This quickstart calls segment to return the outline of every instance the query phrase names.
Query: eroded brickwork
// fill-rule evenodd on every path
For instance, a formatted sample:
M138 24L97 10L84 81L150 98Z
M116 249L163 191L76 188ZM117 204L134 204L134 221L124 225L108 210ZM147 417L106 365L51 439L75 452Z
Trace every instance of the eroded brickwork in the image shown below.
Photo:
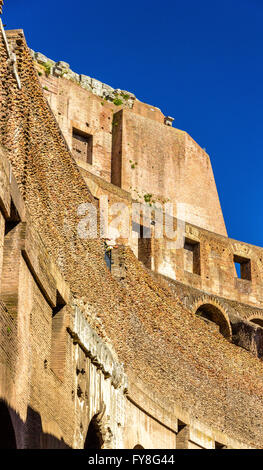
M44 92L57 119L69 146L79 166L129 192L133 198L143 202L148 195L156 202L171 202L184 204L185 219L191 223L222 235L226 235L226 231L209 156L187 133L165 124L165 117L160 110L134 99L129 106L129 100L108 100L108 95L98 94L97 90L82 87L67 73L59 77L51 70L43 68L44 59L40 57L36 65ZM91 160L84 162L82 156L74 153L74 133L77 129L81 134L93 136L92 165L87 165Z
M90 437L104 448L131 448L138 446L149 448L214 448L219 445L231 448L262 447L263 380L262 375L263 364L259 352L261 327L254 324L248 333L251 312L261 305L261 249L227 239L209 159L189 136L164 124L161 111L134 100L132 110L107 101L102 103L101 97L63 78L39 76L21 30L6 33L9 45L16 57L16 67L21 87L9 63L4 37L0 34L0 163L0 251L1 273L0 311L1 325L0 392L1 404L9 414L15 434L15 446L22 448L50 448L57 447L90 448ZM97 203L96 197L107 194L112 201L128 201L129 209L134 196L128 186L147 179L149 167L142 165L144 137L150 146L149 161L158 169L152 173L154 192L160 195L165 189L166 170L178 170L178 160L187 174L188 188L184 193L185 203L191 206L197 184L190 179L197 170L199 180L211 195L211 206L206 207L203 195L198 202L194 225L186 224L186 237L199 244L200 273L184 269L184 253L171 251L166 240L155 241L151 247L151 266L156 275L137 260L138 246L128 238L114 252L114 269L110 272L104 260L104 244L100 238L84 240L77 235L79 205L85 202ZM73 126L93 137L93 164L76 162L71 152ZM122 134L114 131L121 158L115 169L120 178L119 188L112 183L112 129L115 114L122 123ZM251 279L235 279L234 255L251 260ZM158 151L167 152L171 146L177 164L169 154L158 181L162 160ZM220 330L221 317L229 329L229 336ZM177 281L162 278L167 272L176 274ZM70 105L73 123L64 117ZM209 315L213 312L212 320L220 328L211 328ZM135 160L135 147L140 150L137 166ZM129 159L129 142L134 156ZM199 308L208 318L196 314ZM81 102L86 97L88 105L84 107ZM158 152L149 143L152 138ZM190 161L191 170L184 164ZM132 126L136 131L132 137Z

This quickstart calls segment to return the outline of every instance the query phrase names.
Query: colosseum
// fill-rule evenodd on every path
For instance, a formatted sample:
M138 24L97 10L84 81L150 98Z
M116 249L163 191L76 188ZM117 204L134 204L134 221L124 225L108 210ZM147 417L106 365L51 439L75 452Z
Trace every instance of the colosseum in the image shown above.
M28 48L23 30L5 30L0 19L0 268L1 272L0 305L1 330L0 339L0 448L37 449L69 448L80 449L263 449L262 417L263 408L263 248L228 238L209 156L186 132L173 127L173 118L165 115L157 108L139 101L131 92L113 88L91 77L75 73L65 61L56 62ZM108 237L106 220L114 229ZM162 207L173 208L174 212L162 211Z

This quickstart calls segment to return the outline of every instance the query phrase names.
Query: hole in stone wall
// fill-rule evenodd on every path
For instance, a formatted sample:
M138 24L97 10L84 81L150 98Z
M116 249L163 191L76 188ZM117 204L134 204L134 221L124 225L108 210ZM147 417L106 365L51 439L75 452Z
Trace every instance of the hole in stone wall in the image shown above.
M103 444L103 440L102 435L99 428L96 415L95 415L90 422L88 429L84 446L84 449L101 449Z
M250 319L249 321L257 325L258 326L263 327L263 318L252 318L254 319Z
M93 142L93 136L89 134L74 128L73 127L72 134L72 152L74 157L90 164L92 164Z
M151 269L151 261L152 249L151 230L150 228L143 225L141 225L133 221L132 224L132 229L133 231L138 233L138 260L142 262L148 269Z
M200 266L200 243L196 241L192 240L188 238L185 238L184 247L184 270L191 273L200 275L201 271Z
M11 417L7 406L1 399L0 404L0 448L3 449L17 449L15 433L12 422Z
M185 423L179 420L178 421L178 432L179 432L187 426Z
M105 242L104 245L104 258L107 266L110 271L111 271L112 263L112 253L110 248Z
M237 255L234 255L234 261L237 273L237 276L242 279L249 280L250 282L251 278L251 260L247 258L242 257Z
M213 305L209 304L205 304L203 305L202 305L197 309L196 314L209 324L208 325L218 330L226 339L230 339L231 337L231 333L230 326L227 321L223 313L218 308Z
M238 279L239 278L241 278L241 268L240 264L235 262L234 264L235 264L236 271Z

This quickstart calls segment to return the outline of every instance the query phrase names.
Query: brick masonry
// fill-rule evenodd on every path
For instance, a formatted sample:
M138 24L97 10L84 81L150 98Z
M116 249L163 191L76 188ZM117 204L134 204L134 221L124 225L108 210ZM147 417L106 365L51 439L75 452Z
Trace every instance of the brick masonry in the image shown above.
M2 419L7 409L15 435L15 445L20 448L88 448L89 425L94 422L93 434L103 448L132 448L138 445L147 448L214 448L219 445L231 448L262 448L263 440L261 423L263 410L262 363L260 356L260 326L250 325L251 315L261 308L262 249L228 239L226 233L208 155L183 132L164 125L162 111L135 100L131 108L102 101L101 97L62 77L40 75L21 30L7 32L8 43L16 57L16 68L21 84L21 90L9 61L4 38L0 34L0 209L0 248L1 274L0 309L1 326L0 345L0 390ZM211 192L211 205L206 206L201 191L197 211L190 211L186 231L187 237L200 244L200 274L183 271L184 253L172 254L166 239L153 246L150 271L135 257L136 247L128 239L114 251L114 269L110 272L104 260L104 245L101 239L83 240L77 236L78 206L84 202L97 203L95 198L106 193L112 201L132 201L135 197L128 186L134 179L141 192L149 170L143 159L149 160L156 144L158 151L154 155L157 170L153 174L153 192L163 196L166 176L165 168L158 181L162 159L158 160L159 149L165 148L168 168L176 174L179 167L186 171L188 184L182 193L186 203L192 205L196 187L192 178L196 171L203 187ZM71 132L74 127L93 136L93 165L77 163L71 152ZM122 132L113 136L120 151L119 186L112 182L112 127L115 118L121 122ZM251 279L236 280L233 255L251 260ZM213 328L195 312L208 303L219 328ZM133 177L127 143L139 149L138 173ZM228 338L220 331L221 321L233 330ZM68 99L72 100L70 119L66 118ZM169 152L170 145L178 158L175 165ZM176 280L162 277L176 271ZM148 146L143 157L144 137Z

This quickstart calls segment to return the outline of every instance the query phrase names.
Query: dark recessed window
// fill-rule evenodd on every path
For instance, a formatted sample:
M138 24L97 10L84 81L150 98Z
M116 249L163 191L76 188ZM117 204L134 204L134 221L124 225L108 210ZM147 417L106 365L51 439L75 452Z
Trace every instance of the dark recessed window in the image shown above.
M234 255L234 259L235 267L236 267L237 277L243 279L251 281L251 260L247 258L242 257L237 255Z
M132 231L137 233L138 235L138 258L147 268L151 269L151 262L152 248L151 235L151 231L150 227L145 226L141 225L134 221L132 221Z
M188 238L185 238L184 249L184 270L192 273L200 275L200 243L196 241L192 240Z

